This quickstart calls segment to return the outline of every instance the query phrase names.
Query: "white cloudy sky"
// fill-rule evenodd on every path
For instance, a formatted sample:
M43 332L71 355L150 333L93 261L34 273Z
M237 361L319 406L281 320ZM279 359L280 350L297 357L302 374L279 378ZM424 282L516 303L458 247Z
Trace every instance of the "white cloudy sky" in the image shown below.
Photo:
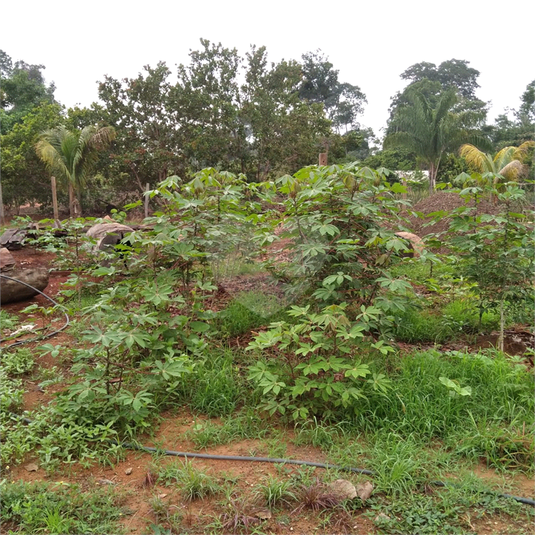
M188 50L199 48L200 37L236 49L243 55L251 44L266 45L270 60L299 59L304 52L321 49L340 72L340 80L358 85L367 96L368 102L361 124L372 127L377 135L385 125L391 96L405 84L398 76L410 65L424 61L438 63L452 58L466 60L480 72L478 97L491 103L491 121L506 108L517 108L527 84L535 78L533 35L535 4L533 0L502 2L490 0L452 0L445 2L432 2L428 0L335 0L328 2L294 0L257 2L241 0L214 1L146 0L142 2L119 0L82 2L60 0L3 3L0 47L14 59L46 66L45 77L57 85L56 98L67 106L88 106L97 99L97 82L107 74L115 78L134 77L147 65L165 61L172 70L175 64L188 62Z

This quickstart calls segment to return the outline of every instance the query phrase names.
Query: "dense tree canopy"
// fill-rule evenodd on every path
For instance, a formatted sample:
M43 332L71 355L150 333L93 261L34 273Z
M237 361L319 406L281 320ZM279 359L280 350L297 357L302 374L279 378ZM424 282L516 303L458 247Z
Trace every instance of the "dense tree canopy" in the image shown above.
M415 92L423 94L431 106L435 106L443 92L448 89L454 90L457 94L456 111L464 113L470 112L472 123L482 125L486 118L486 104L474 95L479 86L477 79L480 73L475 69L469 67L467 61L453 59L441 63L438 67L432 63L423 62L411 66L401 74L401 78L410 82L404 90L395 94L392 98L390 109L390 118L387 133L392 133L395 117L403 107L411 105L410 95Z
M320 51L307 53L302 56L302 71L303 77L299 87L299 98L309 101L323 104L328 118L332 121L335 128L348 130L359 126L357 120L358 115L362 113L366 98L358 86L340 82L338 78L339 73Z
M66 110L54 100L54 85L46 82L43 74L44 66L15 61L5 52L0 51L0 100L2 179L5 203L15 206L28 202L48 203L50 199L50 174L34 149L42 133L48 131L80 132L113 127L116 136L114 143L91 155L91 172L83 177L93 186L83 202L120 204L174 173L185 179L206 166L244 174L250 182L276 178L317 162L318 153L328 151L330 163L364 160L370 166L404 170L429 169L432 185L436 178L447 180L467 168L467 162L457 154L461 143L474 142L478 150L498 152L505 147L516 147L535 138L535 80L528 85L522 95L520 108L498 117L494 125L486 125L486 104L476 97L479 72L463 60L451 59L436 65L425 61L411 66L400 75L409 85L393 97L384 151L376 152L377 139L372 130L358 124L367 99L358 86L341 80L338 70L320 50L306 53L298 60L269 61L266 48L253 46L243 57L236 50L202 39L198 49L190 51L189 60L172 71L164 62L145 67L136 77L122 79L106 76L99 83L99 101L88 108ZM492 143L491 147L476 142L477 133L483 142L486 136ZM75 182L79 195L84 191L82 182Z
M54 84L47 85L42 72L46 68L42 65L30 65L22 61L17 61L13 64L12 60L5 52L0 50L0 119L3 134L9 133L15 124L22 122L24 116L37 106L41 104L54 102Z

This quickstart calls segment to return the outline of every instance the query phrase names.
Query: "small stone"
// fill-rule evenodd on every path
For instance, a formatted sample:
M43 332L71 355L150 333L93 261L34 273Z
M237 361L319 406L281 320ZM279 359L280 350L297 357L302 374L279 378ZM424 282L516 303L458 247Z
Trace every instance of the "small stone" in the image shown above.
M99 479L98 482L98 484L103 485L114 485L116 484L112 481L108 479Z
M373 485L370 481L366 481L366 482L362 484L358 484L356 488L357 495L364 501L368 499L371 495L374 489Z
M160 499L166 498L165 497L169 494L165 493L161 493L160 495L159 493L157 497Z
M381 521L386 521L390 520L390 517L387 515L383 513L379 513L374 519L374 522Z
M133 468L130 467L126 469L125 472L126 475L131 475L133 472Z
M268 520L272 518L272 514L270 510L266 509L255 511L254 516L257 518L261 520Z
M39 471L38 470L39 468L37 464L33 463L30 463L24 466L25 470L26 470L29 472Z
M330 491L338 496L341 500L352 499L357 496L357 492L355 486L349 481L343 479L339 479L331 483L329 486Z

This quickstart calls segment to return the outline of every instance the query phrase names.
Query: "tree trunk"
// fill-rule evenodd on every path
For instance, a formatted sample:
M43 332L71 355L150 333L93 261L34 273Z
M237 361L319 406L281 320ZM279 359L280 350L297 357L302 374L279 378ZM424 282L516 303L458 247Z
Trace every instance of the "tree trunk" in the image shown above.
M75 212L75 203L74 190L73 185L69 182L68 186L69 204L69 215L71 219L76 217Z
M438 169L434 162L431 162L429 168L429 192L432 193L435 191L436 182L436 178Z

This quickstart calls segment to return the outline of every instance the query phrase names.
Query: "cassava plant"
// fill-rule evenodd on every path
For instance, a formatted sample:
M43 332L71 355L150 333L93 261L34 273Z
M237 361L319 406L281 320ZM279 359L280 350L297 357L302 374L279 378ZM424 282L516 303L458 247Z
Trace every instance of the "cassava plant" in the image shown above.
M386 170L375 170L353 164L347 166L311 167L303 169L293 176L285 176L277 181L277 194L282 197L285 210L278 224L289 243L286 265L271 263L271 271L285 282L290 294L296 299L305 295L312 301L305 307L293 306L289 313L295 321L273 323L268 331L259 333L248 349L261 351L267 358L250 367L250 377L261 388L266 411L292 415L295 420L315 415L330 417L347 410L358 411L358 399L366 396L369 387L386 394L388 382L383 375L375 375L360 356L372 353L386 354L393 349L385 343L385 335L390 331L394 311L404 310L410 286L405 280L393 278L389 270L391 255L407 250L406 244L390 229L401 226L398 211L400 203L392 194L402 186L389 186L385 179Z
M496 180L478 180L479 174L474 179L474 183L460 191L460 195L467 200L475 199L475 207L464 206L452 213L450 230L455 232L450 244L462 259L461 268L469 280L477 284L476 291L479 302L480 316L485 309L494 308L498 310L500 319L499 349L503 351L506 313L516 306L529 304L533 305L533 277L535 264L534 211L520 208L527 205L525 201L526 192L517 185L512 183L503 185L498 190L495 186ZM483 214L478 209L478 200L485 195L495 198L499 209L497 214Z

